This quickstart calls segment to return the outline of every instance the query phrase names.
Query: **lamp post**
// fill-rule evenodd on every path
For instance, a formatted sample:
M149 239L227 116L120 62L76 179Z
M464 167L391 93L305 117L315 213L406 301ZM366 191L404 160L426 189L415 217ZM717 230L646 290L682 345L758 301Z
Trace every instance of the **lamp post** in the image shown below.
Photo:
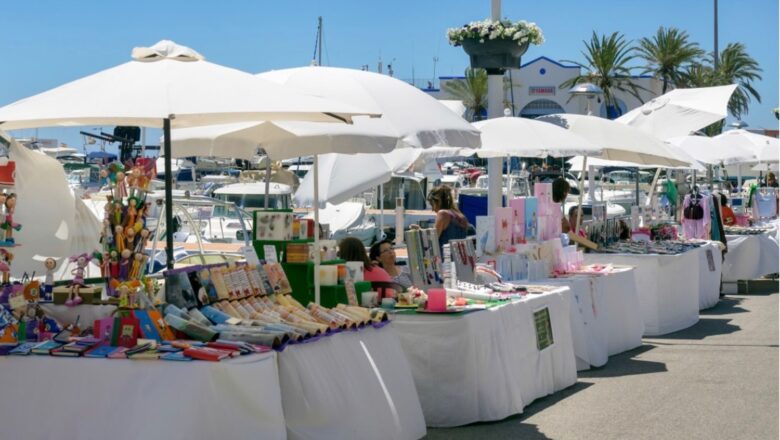
M568 92L571 96L585 98L587 106L587 116L593 116L591 105L594 99L603 95L603 90L595 84L589 83L580 83L572 87ZM595 168L591 166L588 170L588 176L589 186L588 191L591 202L595 201ZM582 177L580 180L580 206L581 204L583 190L582 185ZM583 167L582 171L584 175L586 167L587 157L584 157L583 162Z

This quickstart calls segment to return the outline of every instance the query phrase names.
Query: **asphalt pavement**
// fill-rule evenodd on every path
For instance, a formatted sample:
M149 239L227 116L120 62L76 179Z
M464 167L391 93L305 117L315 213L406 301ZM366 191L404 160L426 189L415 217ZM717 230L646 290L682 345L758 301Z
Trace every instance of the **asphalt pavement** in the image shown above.
M578 382L568 389L536 401L525 408L524 413L497 422L481 423L450 429L429 429L427 439L553 439L558 440L599 439L668 439L673 440L714 439L778 439L778 293L764 295L731 295L723 297L716 307L701 312L699 323L689 329L659 337L645 338L641 347L609 358L606 366L578 373Z

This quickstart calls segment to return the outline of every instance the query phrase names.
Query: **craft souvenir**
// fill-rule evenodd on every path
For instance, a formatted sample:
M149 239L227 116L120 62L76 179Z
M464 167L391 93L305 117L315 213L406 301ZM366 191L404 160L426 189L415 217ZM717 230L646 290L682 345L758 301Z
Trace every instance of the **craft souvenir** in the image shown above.
M442 264L437 234L435 229L408 230L405 235L410 266L410 271L413 283L417 287L425 289L432 287L441 287L443 280L441 265Z
M450 248L452 261L454 261L456 278L457 280L472 283L476 283L476 277L475 273L476 267L476 253L472 239L465 239L463 240L451 240L449 244Z
M76 267L71 272L73 278L69 286L70 290L70 295L68 299L65 303L65 305L71 307L82 303L84 301L79 294L79 290L86 285L84 280L85 276L85 270L92 258L91 256L85 253L80 255L71 257L70 262L75 263Z
M515 198L510 201L510 206L513 212L512 233L512 244L520 244L525 243L525 209L524 198Z
M0 248L0 273L2 273L2 283L7 286L10 282L10 264L13 259L13 254L9 252L4 248Z
M512 208L508 207L500 207L495 209L495 217L496 221L495 224L496 248L497 252L506 252L511 248L512 242L512 233L511 229L513 212Z
M477 246L476 251L478 256L495 254L496 249L495 223L496 224L495 216L476 216L476 238Z
M45 260L44 264L46 269L43 287L43 301L52 301L53 297L52 293L54 284L54 271L56 268L57 263L56 259L50 257Z
M525 221L525 237L526 241L534 241L538 240L538 228L537 205L537 199L534 197L528 197L524 199L525 215L524 217Z
M4 222L0 226L5 232L5 243L12 245L14 244L13 231L17 231L21 230L21 225L13 221L13 217L17 198L15 193L11 193L7 195L6 194L4 203L5 207L5 215Z

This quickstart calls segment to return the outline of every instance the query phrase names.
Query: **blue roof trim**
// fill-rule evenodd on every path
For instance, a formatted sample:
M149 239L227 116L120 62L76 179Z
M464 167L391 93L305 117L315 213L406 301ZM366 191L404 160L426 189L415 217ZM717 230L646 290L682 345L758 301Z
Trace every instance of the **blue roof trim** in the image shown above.
M560 63L545 56L541 56L524 64L521 64L520 67L521 69L525 67L535 63L541 60L544 60L549 62L562 68L574 68L578 69L581 67L574 65L565 65Z

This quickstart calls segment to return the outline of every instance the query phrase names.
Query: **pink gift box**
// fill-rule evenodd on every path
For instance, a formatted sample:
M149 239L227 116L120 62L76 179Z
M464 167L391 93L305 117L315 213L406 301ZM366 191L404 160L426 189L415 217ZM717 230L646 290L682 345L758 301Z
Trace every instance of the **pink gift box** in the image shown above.
M735 213L736 223L738 226L747 227L749 226L749 216L746 214Z

